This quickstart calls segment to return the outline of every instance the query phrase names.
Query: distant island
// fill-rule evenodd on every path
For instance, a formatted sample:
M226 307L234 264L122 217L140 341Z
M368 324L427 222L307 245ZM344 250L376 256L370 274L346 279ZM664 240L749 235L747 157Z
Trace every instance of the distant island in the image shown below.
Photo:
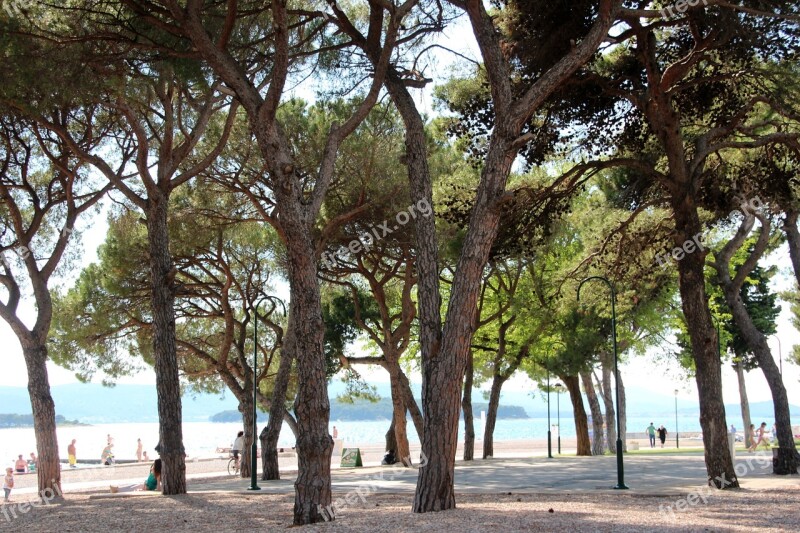
M10 428L33 427L34 423L32 414L0 414L0 428ZM67 420L63 415L56 415L55 419L58 426L79 426L90 425L88 424L84 424L76 420Z
M359 401L352 403L339 402L334 399L331 400L331 407L330 420L359 421L390 420L392 415L392 404L390 398L383 398L377 402ZM523 407L515 405L500 405L498 409L498 419L529 419L528 415ZM222 423L231 422L242 422L241 413L237 410L226 410L210 416L209 421ZM476 417L480 417L481 411L488 411L488 403L474 403L473 408ZM259 421L267 421L267 413L259 413Z

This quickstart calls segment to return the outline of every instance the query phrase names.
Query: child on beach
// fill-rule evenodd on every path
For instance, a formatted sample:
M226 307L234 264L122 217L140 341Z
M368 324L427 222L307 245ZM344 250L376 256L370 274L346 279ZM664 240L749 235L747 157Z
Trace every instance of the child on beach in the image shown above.
M4 478L3 486L4 494L4 502L8 502L10 497L11 490L13 489L14 485L13 469L9 466L6 470L6 475Z

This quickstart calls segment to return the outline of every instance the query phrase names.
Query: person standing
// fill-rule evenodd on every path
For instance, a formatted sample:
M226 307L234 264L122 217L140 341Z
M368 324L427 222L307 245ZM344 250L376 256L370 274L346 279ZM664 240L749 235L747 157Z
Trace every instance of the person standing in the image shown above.
M9 502L10 495L14 485L13 469L9 466L6 470L6 474L4 478L3 486L4 494L4 502Z
M137 462L142 462L143 458L142 456L143 452L143 445L140 438L138 438L137 441L137 447L136 452Z
M657 429L659 439L661 442L661 448L664 448L664 446L666 439L667 432L666 428L662 425Z
M652 421L650 425L646 430L646 431L649 437L650 445L651 448L655 448L655 441L656 429Z
M332 437L333 439L337 439L338 437L338 431L335 425L334 425L332 429Z
M76 461L77 463L76 454L76 439L73 439L69 445L67 449L68 453L68 460L70 468L76 468Z

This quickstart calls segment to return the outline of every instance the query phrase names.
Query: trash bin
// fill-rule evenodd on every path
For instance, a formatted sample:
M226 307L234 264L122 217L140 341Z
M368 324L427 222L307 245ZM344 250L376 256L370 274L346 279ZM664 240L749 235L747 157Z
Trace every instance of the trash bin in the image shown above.
M736 460L735 445L736 445L735 438L736 437L734 433L728 433L728 441L729 449L731 456L732 460Z

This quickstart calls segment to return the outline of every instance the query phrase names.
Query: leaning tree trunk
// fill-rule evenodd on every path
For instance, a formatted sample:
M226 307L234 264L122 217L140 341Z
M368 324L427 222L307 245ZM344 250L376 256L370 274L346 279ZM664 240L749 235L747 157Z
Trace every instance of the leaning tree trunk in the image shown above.
M240 467L240 476L243 478L250 478L251 474L251 448L253 441L256 437L253 431L253 420L254 422L253 410L252 385L251 385L244 387L245 394L240 400L238 408L242 416L243 428L244 431L243 448L240 452L241 456ZM249 379L252 384L252 375Z
M393 411L393 423L395 431L397 448L395 450L395 458L405 466L411 466L412 463L407 433L407 422L405 404L405 396L403 392L398 373L400 366L396 363L389 363L390 383L390 387Z
M496 373L493 377L490 393L486 422L483 439L483 459L485 459L493 457L493 433L496 425L497 413L499 407L500 395L505 379Z
M797 474L800 461L791 429L791 424L788 397L779 369L774 360L765 337L755 326L741 298L739 290L729 283L724 288L726 301L731 310L735 322L743 338L754 355L763 372L772 393L777 436L779 445L777 456L773 461L773 473L780 475Z
M147 226L151 283L153 351L159 422L160 457L162 461L162 471L161 478L164 495L186 494L185 455L182 432L181 392L175 341L174 284L175 271L171 259L167 221L168 195L156 190L150 190L147 205Z
M599 401L589 371L579 373L586 393L592 417L593 434L592 437L592 455L603 455L605 451L603 439L603 416Z
M611 453L616 453L616 442L617 438L616 427L616 413L613 401L613 390L611 384L611 376L613 368L613 358L609 363L609 354L605 354L602 360L602 385L601 389L605 408L606 419L605 421L606 425L607 443L608 448Z
M292 353L294 353L293 324L290 320L288 325L280 355L278 372L274 379L273 395L270 403L271 407L267 425L262 434L262 480L276 480L280 479L278 455L278 444L282 423L286 414L286 397L292 365Z
M588 422L581 394L578 376L559 376L562 380L568 390L573 408L575 425L577 440L577 456L592 456L591 444L588 432Z
M789 250L790 259L792 264L796 280L800 285L800 232L797 225L798 217L798 210L791 208L786 209L784 224L782 228L786 237Z
M618 373L617 378L617 384L619 388L619 398L618 413L620 429L620 436L623 452L627 452L626 435L627 431L626 424L626 400L625 389L621 373Z
M752 423L750 415L749 402L747 395L744 371L742 363L738 363L733 365L737 375L740 399L740 404L745 433L745 445L748 449L752 444L749 428Z
M39 495L48 498L61 498L61 477L58 450L54 402L51 395L46 365L47 357L47 349L45 344L23 345L23 354L26 364L28 379L28 389L32 410L38 458L37 472Z
M323 339L324 333L315 249L311 237L311 229L300 210L301 206L293 196L285 197L288 193L279 187L277 192L281 223L286 239L288 255L287 262L291 298L289 319L292 325L292 340L289 344L290 357L297 360L298 391L295 409L299 432L296 447L298 455L298 473L295 483L294 525L302 525L334 519L323 511L331 506L331 480L330 473L333 442L329 432L330 403L328 397ZM294 183L294 176L283 176L279 183ZM285 171L293 170L291 164L286 163Z
M423 416L415 399L407 377L400 368L400 382L403 392L405 400L405 406L412 419L416 431L420 441L421 442L423 436L424 424Z
M390 426L385 435L385 451L395 451L398 449L395 430L394 423L394 417L390 421Z
M700 411L700 420L705 451L705 461L710 485L720 488L735 488L739 486L728 445L727 426L722 391L721 364L717 343L717 336L708 306L709 297L705 289L704 271L706 251L697 250L678 261L679 285L683 310L691 343L691 351L695 362ZM682 196L672 195L671 202L676 226L675 243L680 246L702 234L702 226L699 219L696 206L690 192Z
M468 357L462 401L462 408L464 421L465 435L463 455L464 461L472 461L474 457L475 431L474 426L474 416L472 404L472 390L474 375L474 360L472 354Z

